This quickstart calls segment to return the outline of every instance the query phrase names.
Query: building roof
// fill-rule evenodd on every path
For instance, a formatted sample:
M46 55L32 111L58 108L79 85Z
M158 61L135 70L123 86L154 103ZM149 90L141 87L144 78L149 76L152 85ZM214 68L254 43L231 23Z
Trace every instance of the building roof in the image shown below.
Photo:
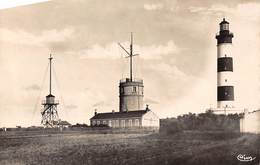
M54 95L50 94L45 97L56 97Z
M123 112L118 112L102 113L98 113L90 119L104 119L119 118L123 118L138 117L143 117L141 116L149 111L147 110L139 110L135 111L131 111Z
M120 83L130 83L128 82L133 83L143 83L143 80L139 78L136 78L132 79L132 82L130 78L124 78L120 80Z
M248 114L258 113L256 112L258 112L259 114L260 110L255 110L251 112L248 112Z
M224 24L228 24L230 23L226 21L224 17L223 20L220 24L220 25Z

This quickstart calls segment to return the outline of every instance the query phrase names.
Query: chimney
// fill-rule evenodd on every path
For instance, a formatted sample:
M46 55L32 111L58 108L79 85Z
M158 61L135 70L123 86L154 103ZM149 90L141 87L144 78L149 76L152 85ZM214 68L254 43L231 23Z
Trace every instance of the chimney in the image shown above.
M112 110L112 114L113 113L116 111Z
M150 105L146 104L146 111L147 111L151 110L149 108L149 106Z
M97 109L95 109L95 111L94 115L97 115Z

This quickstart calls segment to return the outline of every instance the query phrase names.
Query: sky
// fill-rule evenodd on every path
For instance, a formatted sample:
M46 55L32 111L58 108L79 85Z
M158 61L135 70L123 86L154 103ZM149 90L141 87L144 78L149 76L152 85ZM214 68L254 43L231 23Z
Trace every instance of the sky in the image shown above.
M41 102L48 93L48 58L50 53L54 56L53 93L60 102L58 111L61 119L74 123L89 123L89 119L93 116L95 108L99 112L105 112L118 111L119 95L118 90L119 80L128 76L128 60L125 53L117 44L119 42L126 47L129 46L130 33L133 32L134 38L134 53L140 54L134 58L134 77L144 79L144 101L160 118L173 117L190 112L195 113L205 112L207 108L216 107L217 71L216 73L217 53L215 34L219 31L219 24L224 16L230 23L230 29L234 34L233 43L235 90L235 106L239 109L246 108L250 111L260 108L260 28L260 2L256 0L219 0L215 1L197 0L182 1L178 0L134 0L130 1L114 0L42 0L35 4L29 3L23 3L16 7L12 4L0 4L0 74L2 78L0 89L0 126L22 126L39 125L41 120Z

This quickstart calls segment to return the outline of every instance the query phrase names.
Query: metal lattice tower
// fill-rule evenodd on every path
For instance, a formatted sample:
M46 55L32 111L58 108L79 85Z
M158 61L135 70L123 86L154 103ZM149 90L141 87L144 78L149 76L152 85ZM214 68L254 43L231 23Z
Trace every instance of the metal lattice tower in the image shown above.
M50 62L50 74L49 91L49 95L47 95L45 100L42 101L43 108L41 112L42 116L42 120L41 122L44 126L45 127L57 127L59 123L59 118L57 109L57 105L60 103L56 100L55 101L55 96L51 94L52 90L52 60L53 58L50 53L49 64Z

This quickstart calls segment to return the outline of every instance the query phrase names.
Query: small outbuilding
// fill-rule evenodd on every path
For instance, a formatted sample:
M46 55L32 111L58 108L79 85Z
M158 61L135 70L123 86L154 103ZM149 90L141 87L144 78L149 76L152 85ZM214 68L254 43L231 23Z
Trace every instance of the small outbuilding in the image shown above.
M244 116L241 120L240 118L240 132L249 133L255 133L259 134L260 132L260 110L255 110L257 111L249 112L245 112Z
M71 124L67 121L59 121L58 126L58 127L67 128L71 126Z

